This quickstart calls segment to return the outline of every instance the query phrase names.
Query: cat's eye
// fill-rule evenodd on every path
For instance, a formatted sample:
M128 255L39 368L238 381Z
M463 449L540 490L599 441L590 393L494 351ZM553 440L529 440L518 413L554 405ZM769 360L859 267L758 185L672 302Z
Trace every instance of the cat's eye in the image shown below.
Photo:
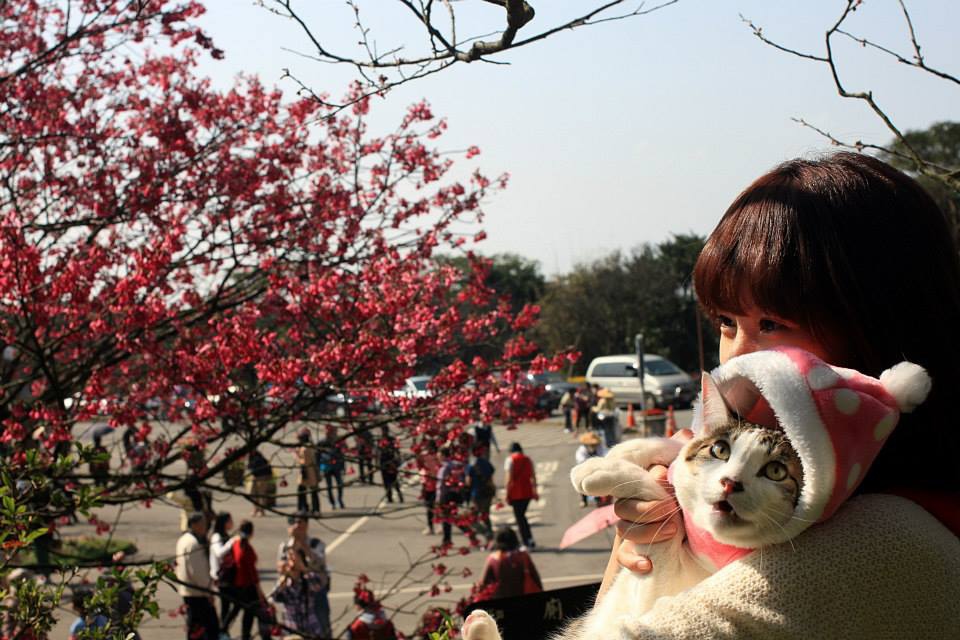
M730 446L725 440L717 440L710 448L710 453L712 457L721 460L725 460L729 459L730 453Z
M786 479L788 474L786 466L782 462L772 461L765 466L762 473L770 480L778 482Z

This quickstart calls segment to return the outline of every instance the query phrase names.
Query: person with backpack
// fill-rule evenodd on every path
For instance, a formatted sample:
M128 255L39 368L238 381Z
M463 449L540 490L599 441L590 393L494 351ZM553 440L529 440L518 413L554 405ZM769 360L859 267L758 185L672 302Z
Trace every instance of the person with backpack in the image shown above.
M360 614L351 624L347 631L347 640L397 640L396 632L392 622L387 617L382 607L371 590L358 587L355 591L354 602L356 607L361 610Z
M332 508L345 508L343 499L344 487L343 477L345 466L345 457L342 450L342 445L337 442L335 432L328 432L325 439L317 445L317 464L319 471L324 477L329 501ZM334 480L336 484L336 500L334 496Z
M442 545L452 545L452 521L457 520L457 512L466 494L467 483L466 466L461 460L456 459L450 447L444 447L440 449L441 465L437 478L436 500L437 508L442 524L443 535Z
M320 637L331 637L330 608L328 595L330 587L330 573L326 563L324 542L319 538L310 536L308 531L309 519L305 512L300 512L288 518L288 539L279 545L277 557L278 566L282 576L285 568L288 574L296 574L298 578L296 584L302 593L297 597L291 590L294 581L288 578L283 585L287 592L277 601L295 609L290 613L305 623L321 630L316 635ZM304 613L298 599L304 597L304 591L310 594L312 612ZM293 567L290 558L291 553L297 554L298 559Z
M468 481L470 501L475 511L478 527L486 539L488 545L492 543L493 533L490 517L491 504L496 495L496 487L494 479L495 469L488 459L489 449L479 444L474 448L475 461L468 469Z

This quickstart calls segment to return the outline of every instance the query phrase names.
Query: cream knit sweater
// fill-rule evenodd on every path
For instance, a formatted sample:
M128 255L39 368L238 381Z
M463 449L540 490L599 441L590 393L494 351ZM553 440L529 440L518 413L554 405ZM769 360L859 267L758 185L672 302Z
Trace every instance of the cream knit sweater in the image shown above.
M767 640L852 638L887 639L960 639L960 540L921 507L903 498L883 495L866 495L849 500L830 520L809 529L790 543L759 551L728 565L687 592L658 600L654 607L636 622L623 637L633 640L647 639L754 638Z

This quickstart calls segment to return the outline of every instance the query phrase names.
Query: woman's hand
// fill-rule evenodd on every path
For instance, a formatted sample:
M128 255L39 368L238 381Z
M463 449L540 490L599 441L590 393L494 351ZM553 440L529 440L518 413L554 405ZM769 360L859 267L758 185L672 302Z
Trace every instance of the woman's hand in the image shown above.
M614 512L621 519L615 524L617 531L611 557L604 575L598 597L602 597L621 567L640 574L647 573L654 569L649 557L639 552L647 545L670 540L677 536L683 536L683 522L679 507L673 495L672 488L666 480L667 468L657 465L648 470L670 491L670 497L661 501L642 501L634 499L625 499L617 500L614 505ZM689 441L693 436L691 431L684 429L675 434L672 438L684 442Z

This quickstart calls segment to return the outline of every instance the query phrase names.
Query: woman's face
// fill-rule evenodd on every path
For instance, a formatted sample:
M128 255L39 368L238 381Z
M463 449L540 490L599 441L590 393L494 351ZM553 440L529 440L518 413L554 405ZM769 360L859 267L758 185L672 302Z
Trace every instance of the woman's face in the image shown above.
M720 327L719 359L721 364L736 356L780 346L790 346L803 349L815 355L826 362L834 362L836 354L831 354L827 346L822 344L809 330L793 322L774 316L751 305L746 307L741 314L719 312L718 316Z

